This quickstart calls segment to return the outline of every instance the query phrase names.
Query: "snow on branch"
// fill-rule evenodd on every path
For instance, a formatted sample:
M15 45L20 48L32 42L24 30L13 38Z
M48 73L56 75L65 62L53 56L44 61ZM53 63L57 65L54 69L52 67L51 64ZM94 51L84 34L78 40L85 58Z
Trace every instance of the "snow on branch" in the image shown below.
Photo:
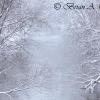
M99 76L95 79L91 78L92 79L88 81L87 79L88 82L89 83L84 85L80 88L82 89L89 90L92 94L94 91L94 89L97 84L100 83L100 75L97 75ZM84 81L84 83L85 83L85 82Z

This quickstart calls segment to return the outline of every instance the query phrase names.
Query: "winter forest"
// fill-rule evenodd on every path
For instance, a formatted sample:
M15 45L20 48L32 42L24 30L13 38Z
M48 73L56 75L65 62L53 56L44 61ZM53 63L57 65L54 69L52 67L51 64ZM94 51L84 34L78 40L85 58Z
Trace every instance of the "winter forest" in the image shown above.
M75 9L71 10L66 8L62 9L63 4L70 3L74 3L82 5L87 5L93 3L96 8L100 1L98 0L41 0L0 0L0 100L100 100L100 21L100 9ZM60 3L62 5L55 7L61 7L61 9L55 9L54 3Z

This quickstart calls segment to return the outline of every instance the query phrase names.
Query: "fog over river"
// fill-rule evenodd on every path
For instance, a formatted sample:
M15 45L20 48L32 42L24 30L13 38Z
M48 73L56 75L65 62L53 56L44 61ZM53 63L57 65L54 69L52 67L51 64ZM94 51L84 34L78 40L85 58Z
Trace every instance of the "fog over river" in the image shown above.
M100 56L99 51L100 43L99 39L100 33L99 27L100 23L99 24L100 18L99 19L100 12L97 10L89 10L84 9L80 10L74 9L73 10L67 9L69 10L62 9L62 5L66 3L71 3L73 0L61 0L61 2L57 0L18 0L12 4L11 0L5 0L0 1L1 6L4 2L5 8L3 11L0 7L0 12L4 11L0 18L0 27L2 27L0 37L0 100L99 100L97 94L98 86L96 91L94 86L97 86L98 77L97 77L100 71L99 68L99 60ZM75 0L73 3L83 5L91 4L88 0ZM61 9L55 9L54 4L57 3L59 8L59 2L61 5ZM98 1L92 0L92 3L95 4L99 3ZM97 78L96 83L93 79ZM8 12L8 15L5 14Z

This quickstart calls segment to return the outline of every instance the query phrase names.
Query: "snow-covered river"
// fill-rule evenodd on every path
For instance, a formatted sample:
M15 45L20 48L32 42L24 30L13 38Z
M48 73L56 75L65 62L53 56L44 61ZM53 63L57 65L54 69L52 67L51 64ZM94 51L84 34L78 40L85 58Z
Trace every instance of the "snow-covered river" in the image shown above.
M28 100L73 100L73 96L75 100L77 100L78 97L79 99L79 91L75 82L73 78L71 79L70 80L71 75L72 77L75 76L75 72L76 74L79 70L78 61L79 54L78 56L78 50L76 47L75 43L74 43L72 38L71 35L67 34L69 35L59 35L43 36L30 38L29 44L30 44L27 49L33 57L31 60L31 64L38 64L42 66L43 65L47 67L52 71L47 73L50 73L50 79L44 79L46 80L46 84L44 81L41 87L39 88L34 87L28 91L28 95L30 99ZM25 98L22 100L27 100L26 96L22 96ZM33 44L34 44L35 41L35 48Z

